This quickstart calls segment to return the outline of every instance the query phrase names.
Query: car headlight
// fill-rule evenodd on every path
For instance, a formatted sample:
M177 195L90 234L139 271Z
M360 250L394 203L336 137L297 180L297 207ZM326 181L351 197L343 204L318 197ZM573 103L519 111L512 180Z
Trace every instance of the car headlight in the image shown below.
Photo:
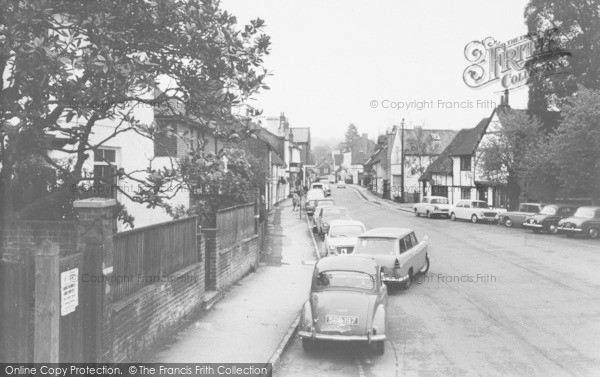
M484 212L482 212L484 211L480 212L480 217L484 217Z
M332 251L336 249L337 248L333 245L329 245L328 247L330 251L331 250Z

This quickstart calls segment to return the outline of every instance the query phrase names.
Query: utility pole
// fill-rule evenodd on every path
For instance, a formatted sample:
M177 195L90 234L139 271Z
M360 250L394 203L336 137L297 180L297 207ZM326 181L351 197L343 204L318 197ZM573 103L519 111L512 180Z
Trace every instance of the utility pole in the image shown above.
M405 154L404 147L405 149L404 142L404 118L402 118L401 127L401 196L400 200L403 204L404 203L404 199L405 175Z

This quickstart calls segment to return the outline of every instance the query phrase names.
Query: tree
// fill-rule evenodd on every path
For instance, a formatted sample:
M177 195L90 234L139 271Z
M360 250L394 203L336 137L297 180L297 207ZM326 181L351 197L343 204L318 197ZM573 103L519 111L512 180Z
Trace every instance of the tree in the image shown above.
M592 90L580 87L578 91L563 102L563 119L555 134L551 138L549 145L554 154L554 160L558 168L558 176L563 188L571 193L582 193L591 198L593 203L597 204L600 200L600 90Z
M357 127L353 124L351 122L347 128L347 130L345 134L344 144L345 148L352 147L358 138L360 138L359 133Z
M489 128L487 133L478 147L477 165L485 180L499 184L506 184L510 208L519 203L521 191L526 178L525 174L528 163L527 158L529 150L533 149L538 142L541 128L541 124L536 117L528 115L525 111L506 109L499 109L497 113L501 124L498 128ZM495 127L492 123L489 127Z
M422 175L425 171L431 161L431 157L441 153L438 146L433 139L430 131L425 130L420 126L416 126L413 131L407 135L404 146L406 151L410 151L411 158L405 158L405 168L409 169L410 175Z
M229 111L260 90L267 73L262 64L270 45L269 37L263 34L264 20L256 19L239 31L236 18L220 8L218 0L192 0L126 1L97 0L84 2L32 0L14 1L0 0L0 39L2 46L0 57L0 70L3 74L0 90L0 149L2 165L0 172L0 197L3 217L27 219L57 208L67 209L75 197L69 188L86 181L82 169L85 161L100 147L118 134L132 130L149 138L155 138L161 131L134 118L130 109L140 105L158 107L175 105L184 109L184 115L202 124L218 137L226 138L248 134L248 127ZM182 174L175 169L153 170L149 168L147 179L141 179L121 170L114 173L122 177L126 175L143 186L141 192L134 196L122 191L123 195L152 206L161 205L168 182ZM22 169L28 166L35 169L42 164L55 170L56 180L44 186L45 192L23 192L22 186L33 173ZM109 119L116 124L112 135L94 146L89 140L98 122ZM53 150L71 155L64 165L49 157ZM71 148L51 142L55 135L61 136ZM156 91L162 84L167 90ZM65 217L59 210L56 217Z
M331 154L331 147L327 145L319 145L314 147L312 153L313 157L313 161L315 161L315 163L318 163L324 158Z
M565 98L577 91L577 84L592 89L600 89L600 22L600 0L578 1L573 2L563 1L530 0L525 9L525 17L529 32L532 36L537 45L537 55L527 63L527 69L530 75L529 83L529 110L535 114L559 105L561 99ZM567 74L552 75L563 71Z

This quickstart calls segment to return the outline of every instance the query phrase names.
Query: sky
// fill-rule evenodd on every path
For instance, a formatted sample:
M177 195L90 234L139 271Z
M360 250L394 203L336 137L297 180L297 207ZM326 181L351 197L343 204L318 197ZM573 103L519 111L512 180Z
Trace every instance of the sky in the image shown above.
M406 127L421 125L427 128L458 129L475 127L479 120L490 115L495 104L499 104L504 88L497 82L481 88L469 88L463 80L463 72L471 63L465 57L465 46L472 41L492 37L503 43L527 33L523 15L527 0L492 1L484 0L449 1L445 0L414 1L302 0L223 0L222 7L236 16L242 25L259 16L266 21L265 33L271 36L271 54L265 58L265 65L272 74L265 82L271 89L258 94L249 104L264 111L264 116L277 116L283 111L289 119L291 127L310 127L313 140L337 138L341 141L348 124L354 123L361 133L367 133L373 138L405 119ZM523 87L511 91L509 103L513 108L525 108L527 104L527 88Z

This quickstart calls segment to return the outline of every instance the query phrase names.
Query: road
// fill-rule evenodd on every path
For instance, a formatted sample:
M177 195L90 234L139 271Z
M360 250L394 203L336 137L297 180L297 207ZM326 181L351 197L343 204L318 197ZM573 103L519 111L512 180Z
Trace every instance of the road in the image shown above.
M408 227L414 229L419 238L428 235L431 266L426 276L412 284L408 290L391 290L388 310L389 326L385 354L380 357L363 345L326 343L311 353L304 353L299 338L295 339L284 356L278 376L461 376L470 375L493 376L581 376L600 375L600 244L599 240L571 239L558 235L534 234L521 229L510 229L501 226L416 217L409 213L367 202L353 188L341 189L334 188L332 196L338 205L346 206L354 219L362 221L368 228L387 226Z

